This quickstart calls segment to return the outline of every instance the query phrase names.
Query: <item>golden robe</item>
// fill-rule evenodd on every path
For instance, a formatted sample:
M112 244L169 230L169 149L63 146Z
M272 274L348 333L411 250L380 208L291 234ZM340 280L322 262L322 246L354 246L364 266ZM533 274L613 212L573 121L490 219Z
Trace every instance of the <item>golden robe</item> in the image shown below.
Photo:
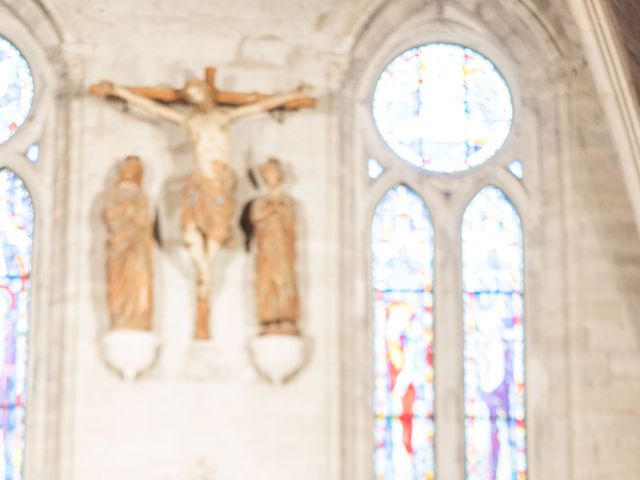
M257 298L258 320L263 326L275 323L286 323L297 329L299 310L295 265L296 261L295 242L295 207L294 200L286 195L274 195L270 194L255 200L251 208L251 217L254 227L257 246L255 288Z
M108 231L107 256L108 302L112 320L111 329L127 329L150 330L152 318L152 258L153 242L152 225L148 200L137 186L130 184L114 186L107 194L103 216Z

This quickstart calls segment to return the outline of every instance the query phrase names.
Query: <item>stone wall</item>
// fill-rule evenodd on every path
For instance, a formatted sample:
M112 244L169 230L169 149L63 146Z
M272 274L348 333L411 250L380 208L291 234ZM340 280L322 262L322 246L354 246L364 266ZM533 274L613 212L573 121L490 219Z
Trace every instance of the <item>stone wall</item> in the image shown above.
M640 273L640 244L620 170L603 118L603 113L596 98L592 94L594 88L590 80L583 75L574 84L576 98L572 107L576 127L575 152L572 161L573 192L569 218L572 263L571 324L572 403L574 470L575 478L594 479L599 478L636 479L640 471L637 454L640 443L640 413L637 400L640 392L640 324L638 320Z
M351 148L356 122L344 112L362 107L348 75L367 65L352 49L387 2L358 0L304 1L247 0L240 2L207 1L48 0L44 9L60 31L60 52L43 45L51 61L69 64L69 77L60 78L54 97L65 104L50 124L67 124L68 143L52 134L43 160L56 167L43 184L56 190L55 203L47 196L38 214L52 213L52 246L39 247L51 270L40 289L51 288L50 301L36 312L40 326L51 316L63 319L49 335L55 348L44 355L42 341L35 343L34 370L49 372L33 392L47 391L52 401L32 412L31 424L60 420L52 436L33 435L32 445L44 451L31 465L33 478L181 480L291 479L322 480L368 478L370 439L361 407L368 404L366 361L356 360L367 352L358 341L368 334L366 279L352 284L345 272L364 269L359 216L373 207L357 196L364 168ZM287 189L299 202L300 283L304 330L310 341L310 361L303 371L287 386L272 386L254 372L246 350L247 339L254 334L251 258L239 247L223 253L217 262L212 317L215 348L204 360L195 355L191 340L194 298L190 264L185 255L156 248L156 329L163 345L156 366L136 382L126 383L104 365L100 342L108 321L105 301L104 232L100 219L102 193L114 176L114 167L125 155L139 154L146 166L145 188L154 204L161 202L166 180L186 171L191 161L187 140L181 131L85 93L88 86L104 78L128 85L180 85L191 75L200 75L207 64L218 67L218 84L229 90L284 91L304 82L313 86L320 101L316 110L285 114L282 124L268 115L240 122L231 130L232 160L240 179L239 198L245 201L255 195L244 171L274 154L287 165ZM640 476L639 444L640 334L636 311L640 305L640 247L618 163L588 70L548 58L548 64L518 64L540 76L569 78L565 88L540 93L541 101L524 105L536 131L528 151L536 153L526 175L533 175L530 214L540 231L533 232L527 267L535 273L533 309L528 353L531 443L531 478L634 479ZM563 2L496 2L491 8L464 4L484 22L501 23L500 8L535 12L547 32L539 44L572 44L574 27ZM387 30L421 2L396 0L396 11L382 22ZM443 454L442 471L463 473L461 450ZM33 2L4 1L25 23L35 15L19 13ZM511 43L518 28L505 24L495 33ZM448 411L454 425L461 410L459 404ZM444 400L459 401L460 385ZM459 431L447 445L459 446ZM54 476L52 464L60 464L59 476ZM451 295L456 285L442 285Z

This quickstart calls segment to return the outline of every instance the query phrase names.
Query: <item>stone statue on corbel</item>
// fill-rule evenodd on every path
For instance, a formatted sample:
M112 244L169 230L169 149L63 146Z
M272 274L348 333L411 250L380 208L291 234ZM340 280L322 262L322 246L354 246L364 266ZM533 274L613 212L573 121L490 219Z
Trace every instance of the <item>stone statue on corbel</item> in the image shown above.
M292 377L301 367L305 360L305 343L301 335L297 274L296 233L296 207L295 200L283 191L284 174L281 163L278 159L270 158L260 168L261 176L268 191L245 205L241 218L241 226L245 233L247 250L255 243L255 265L254 288L258 331L256 336L249 341L249 349L256 368L271 380L279 384Z
M148 199L142 190L143 166L139 156L128 156L119 166L117 180L106 192L103 213L103 219L108 235L106 245L107 298L110 317L110 327L103 340L104 352L108 364L123 375L125 379L132 380L150 367L156 358L158 343L153 327L153 244L152 221Z

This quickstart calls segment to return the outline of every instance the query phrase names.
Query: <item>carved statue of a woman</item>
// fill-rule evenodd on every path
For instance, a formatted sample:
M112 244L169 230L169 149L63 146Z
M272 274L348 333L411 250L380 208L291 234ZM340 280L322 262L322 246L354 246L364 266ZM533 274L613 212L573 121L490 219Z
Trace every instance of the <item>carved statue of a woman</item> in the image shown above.
M116 184L107 191L103 213L103 218L108 231L107 250L107 268L108 304L111 316L111 330L121 329L150 330L152 322L152 256L153 244L152 223L148 201L141 189L143 166L138 156L128 156L120 166Z
M283 171L279 160L272 158L261 166L260 171L269 192L251 202L245 209L243 216L243 227L248 237L248 247L252 236L255 235L257 247L255 269L255 287L258 321L260 325L260 334L282 334L299 335L299 306L296 275L295 226L295 202L293 198L282 192Z

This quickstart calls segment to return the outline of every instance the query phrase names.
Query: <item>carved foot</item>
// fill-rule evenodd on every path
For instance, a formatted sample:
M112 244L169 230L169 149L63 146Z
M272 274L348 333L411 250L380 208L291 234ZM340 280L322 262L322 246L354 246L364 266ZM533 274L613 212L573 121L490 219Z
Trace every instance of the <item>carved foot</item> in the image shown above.
M211 338L209 326L209 303L207 299L197 298L197 312L195 328L194 335L194 339L199 340L208 340Z
M103 340L105 358L110 366L121 374L124 379L128 381L133 381L141 374L146 371L153 365L157 358L158 352L158 340L153 332L144 330L122 329L109 331Z

